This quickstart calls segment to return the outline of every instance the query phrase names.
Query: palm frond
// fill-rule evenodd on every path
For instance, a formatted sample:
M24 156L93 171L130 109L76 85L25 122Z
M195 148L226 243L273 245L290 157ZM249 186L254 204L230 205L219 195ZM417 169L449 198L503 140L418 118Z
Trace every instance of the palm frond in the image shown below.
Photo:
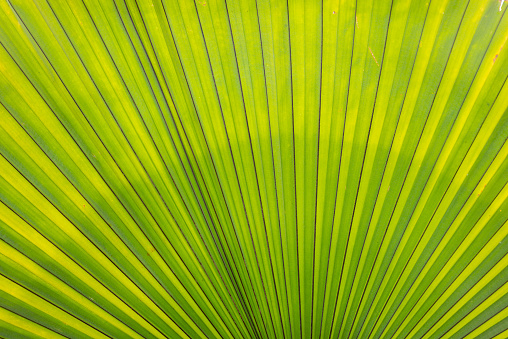
M508 19L498 1L299 0L106 0L0 0L0 336L8 338L100 337L127 338L506 338L508 329L508 142Z

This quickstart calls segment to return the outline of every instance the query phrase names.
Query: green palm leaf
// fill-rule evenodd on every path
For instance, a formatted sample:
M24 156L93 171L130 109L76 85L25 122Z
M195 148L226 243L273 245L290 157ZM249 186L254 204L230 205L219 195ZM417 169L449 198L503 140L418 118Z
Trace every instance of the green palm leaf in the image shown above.
M98 337L130 338L508 338L508 143L508 53L508 19L503 4L495 1L364 1L194 0L107 1L1 0L0 15L0 336L8 338Z

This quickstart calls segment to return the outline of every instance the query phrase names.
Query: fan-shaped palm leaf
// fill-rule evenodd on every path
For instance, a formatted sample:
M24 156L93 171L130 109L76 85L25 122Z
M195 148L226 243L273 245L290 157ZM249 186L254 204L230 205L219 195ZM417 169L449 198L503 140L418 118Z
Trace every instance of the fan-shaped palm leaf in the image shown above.
M290 338L508 338L508 222L508 47L508 19L502 4L494 0L440 1L268 0L69 0L0 0L0 337Z

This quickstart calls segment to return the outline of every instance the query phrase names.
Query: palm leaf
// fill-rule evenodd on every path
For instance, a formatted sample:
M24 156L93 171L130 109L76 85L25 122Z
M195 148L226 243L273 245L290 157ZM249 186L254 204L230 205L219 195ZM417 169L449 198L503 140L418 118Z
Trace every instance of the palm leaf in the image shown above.
M1 0L0 7L0 327L1 337L288 338L505 338L508 334L508 185L508 56L506 47L508 23L502 3L494 1L364 1L194 0L107 1Z

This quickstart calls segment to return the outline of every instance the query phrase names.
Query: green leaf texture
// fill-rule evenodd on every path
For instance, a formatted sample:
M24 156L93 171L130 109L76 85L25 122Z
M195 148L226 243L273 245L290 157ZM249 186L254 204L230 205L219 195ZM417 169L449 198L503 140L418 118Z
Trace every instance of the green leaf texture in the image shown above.
M0 337L11 338L477 338L508 338L508 46L508 7L496 0L323 0L0 0Z

